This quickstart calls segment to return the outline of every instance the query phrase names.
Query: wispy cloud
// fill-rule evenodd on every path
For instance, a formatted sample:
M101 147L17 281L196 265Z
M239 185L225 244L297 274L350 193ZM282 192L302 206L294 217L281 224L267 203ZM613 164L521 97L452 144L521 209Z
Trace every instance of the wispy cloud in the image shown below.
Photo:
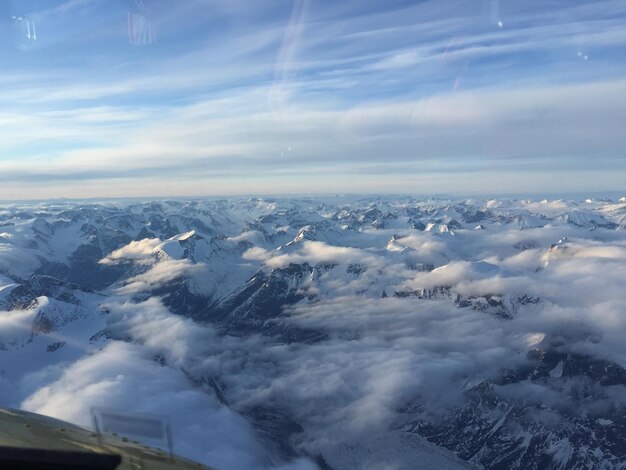
M155 17L165 27L164 39L152 49L123 48L107 35L124 21L123 10L111 12L97 25L94 14L103 6L97 2L69 2L61 11L47 12L48 17L75 18L96 28L95 39L71 57L56 47L10 58L14 67L1 80L8 84L0 94L0 163L3 199L21 196L25 185L41 194L81 196L88 185L109 189L96 195L128 194L127 178L135 181L133 194L155 194L153 188L170 177L179 178L176 192L211 193L232 185L215 185L215 179L230 178L255 191L290 191L300 185L310 191L343 190L376 167L399 178L390 190L413 191L416 184L406 180L440 172L445 167L454 186L463 191L494 190L495 170L510 180L526 164L515 190L533 190L531 182L539 174L532 161L548 161L552 171L582 171L581 162L593 157L598 171L613 170L624 176L624 138L618 123L624 122L624 68L616 58L626 41L619 2L580 2L558 9L533 1L522 9L507 3L494 10L490 1L477 8L473 3L427 2L416 5L400 2L385 8L369 3L330 4L297 2L289 8L270 2L259 2L248 12L238 1L226 8L218 2L201 1L155 10ZM468 165L481 173L470 183L462 177ZM322 173L337 172L344 177L324 181ZM424 186L423 191L436 191L438 183ZM560 180L566 190L579 185ZM173 191L166 183L156 192ZM367 191L370 183L365 180L358 187ZM303 171L316 176L304 180Z

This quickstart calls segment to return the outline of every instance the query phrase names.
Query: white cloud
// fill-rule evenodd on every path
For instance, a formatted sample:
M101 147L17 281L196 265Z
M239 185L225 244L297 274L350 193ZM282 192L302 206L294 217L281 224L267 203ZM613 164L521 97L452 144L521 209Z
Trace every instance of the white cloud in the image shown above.
M114 408L123 413L149 413L168 416L173 426L175 451L209 465L224 469L265 468L263 451L256 442L249 425L240 417L221 404L206 390L194 389L182 372L156 364L147 350L127 343L113 342L99 352L85 358L68 367L60 379L40 389L24 401L23 408L90 427L90 407Z
M155 250L162 242L160 239L144 239L137 241L132 241L127 245L114 251L105 258L99 262L102 264L113 264L122 261L153 261Z
M368 265L374 265L379 264L382 260L374 255L365 250L349 247L339 247L317 241L305 241L300 249L291 252L285 253L276 250L271 252L262 248L256 247L249 249L243 254L244 259L263 261L266 265L274 268L279 267L283 267L291 263L297 264L308 263L312 265L323 264L335 264L362 263Z
M19 347L26 343L32 334L32 324L37 314L37 309L31 310L17 310L6 312L0 310L0 349Z
M194 264L186 259L181 260L166 260L158 262L146 272L137 275L125 281L124 285L116 289L117 293L123 295L130 295L148 291L153 288L182 277L187 277L200 276L206 272L206 266L201 264Z

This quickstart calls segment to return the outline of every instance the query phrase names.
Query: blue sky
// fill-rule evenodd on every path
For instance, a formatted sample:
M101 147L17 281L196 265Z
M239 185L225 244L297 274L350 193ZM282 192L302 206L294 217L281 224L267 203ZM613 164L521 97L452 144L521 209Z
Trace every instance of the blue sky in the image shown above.
M16 0L0 6L0 55L0 199L73 197L180 196L338 192L497 194L511 192L532 194L581 191L622 191L626 177L626 1L473 0L469 1L335 1L143 0L143 7L134 0ZM149 24L156 34L151 44L129 44L129 14L135 24ZM36 25L37 41L25 40L25 20Z

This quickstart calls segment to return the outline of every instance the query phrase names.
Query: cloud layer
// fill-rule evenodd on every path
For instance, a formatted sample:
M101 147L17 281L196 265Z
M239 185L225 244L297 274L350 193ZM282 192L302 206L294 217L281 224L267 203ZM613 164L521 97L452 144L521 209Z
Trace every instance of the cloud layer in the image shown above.
M324 458L331 467L350 468L349 459L367 469L369 454L401 469L407 463L404 443L406 422L436 425L467 404L478 385L487 383L506 407L529 409L529 420L507 421L507 430L565 429L571 413L578 422L618 419L626 408L622 382L594 378L595 371L622 371L626 367L624 279L626 275L625 205L624 201L426 200L373 197L365 198L252 199L103 204L18 205L0 211L4 233L0 257L0 289L0 338L0 393L5 403L87 425L91 406L169 415L176 433L176 451L220 468L316 468L304 455ZM95 266L99 273L119 273L109 289L95 293L65 282L59 293L52 281L31 276L40 269L55 268L54 275L64 277L54 247L75 228L88 227L71 244L88 246L105 239L118 240ZM538 355L563 357L544 374L531 374ZM15 304L10 292L28 281L30 291ZM592 367L568 372L570 358L590 361ZM126 243L151 226L155 237ZM24 252L23 266L14 266L16 253ZM201 308L190 313L187 307L202 298ZM501 417L495 409L489 417L494 427ZM35 291L47 282L52 284L43 293ZM175 224L181 233L166 235ZM270 436L287 428L288 435ZM81 270L90 267L79 259Z

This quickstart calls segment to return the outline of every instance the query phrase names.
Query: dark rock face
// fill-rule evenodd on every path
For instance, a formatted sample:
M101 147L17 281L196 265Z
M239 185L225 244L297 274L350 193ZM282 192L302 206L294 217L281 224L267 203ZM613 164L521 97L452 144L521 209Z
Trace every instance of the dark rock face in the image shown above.
M308 278L315 278L322 271L329 268L322 266L311 267L308 263L303 264L290 264L283 268L274 269L268 272L260 271L241 288L226 298L209 313L208 320L222 324L227 333L239 335L260 332L265 335L271 336L278 335L284 342L313 341L324 336L321 332L293 327L278 321L285 315L284 306L292 305L305 299L313 300L315 296L307 295L301 288Z
M179 279L155 287L154 289L134 296L133 300L139 302L147 299L151 297L160 297L165 305L174 313L197 320L201 320L205 317L207 312L211 311L214 306L214 301L210 298L196 293L190 288L188 280L184 279Z
M124 246L132 241L130 237L123 235L113 237L106 237L103 247L96 239L81 245L71 254L67 263L43 261L36 274L49 275L69 283L76 284L87 289L99 290L104 289L120 279L126 272L125 267L112 265L104 265L99 262L109 253Z
M67 283L53 277L44 275L35 275L18 286L8 295L0 301L0 308L7 310L22 309L27 309L33 306L36 302L38 297L44 296L68 303L73 304L79 304L74 292L84 290L83 288L76 284Z
M267 447L273 450L272 454L280 457L286 460L294 458L299 456L289 444L291 437L304 431L302 427L290 418L289 414L276 408L272 408L257 406L243 411L243 415L247 416L260 437Z
M577 354L538 349L529 354L528 365L515 370L507 371L499 381L485 381L467 390L465 405L449 413L436 422L425 423L417 419L406 424L406 429L424 436L431 441L453 451L463 459L485 467L494 469L561 468L620 468L626 461L626 442L623 438L626 428L626 402L619 408L609 398L622 392L626 383L626 370L615 363L595 359ZM535 397L536 393L558 397L550 406ZM407 413L416 413L416 409L407 409Z

